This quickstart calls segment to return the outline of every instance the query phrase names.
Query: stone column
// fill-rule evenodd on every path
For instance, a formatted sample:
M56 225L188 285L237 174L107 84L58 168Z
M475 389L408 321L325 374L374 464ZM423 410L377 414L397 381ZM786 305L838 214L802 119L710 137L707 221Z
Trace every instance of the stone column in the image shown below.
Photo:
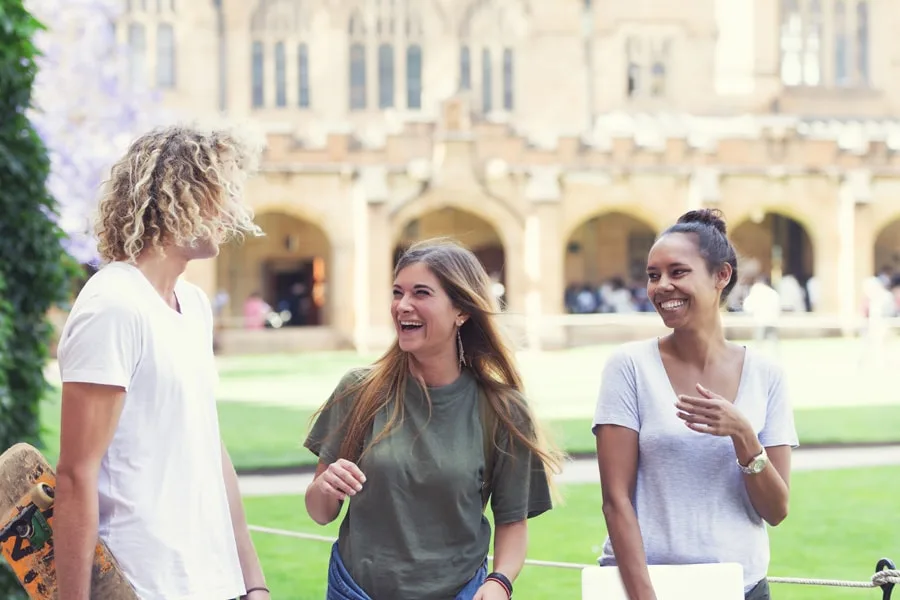
M522 255L523 259L525 294L524 304L525 312L525 330L527 346L531 351L541 351L541 335L542 297L540 285L542 268L541 259L541 223L539 218L535 213L527 215L524 230Z
M778 39L781 21L780 0L754 0L754 46L756 55L754 65L755 100L758 106L767 108L770 101L778 95L781 88L781 60Z
M525 314L527 298L529 289L525 266L523 231L518 222L510 220L504 227L503 244L507 311L519 315Z
M369 201L366 208L368 216L368 237L364 261L366 273L365 297L360 299L367 304L367 319L364 337L356 348L360 353L380 352L386 348L393 338L394 333L390 312L394 241L391 231L387 205L382 202L373 202Z
M539 254L540 272L533 283L539 292L540 304L539 318L543 319L540 331L541 348L558 348L565 345L565 329L548 322L542 317L561 315L565 313L564 301L565 287L565 241L562 237L561 226L562 215L559 202L547 201L538 203L534 207L537 222L539 226L539 245L536 250Z
M359 353L366 353L368 349L368 336L370 304L368 300L370 267L368 263L369 247L369 223L368 204L364 184L358 181L352 187L351 194L351 205L352 227L354 242L354 249L353 268L349 274L353 279L353 309L354 313L353 334L353 345Z
M360 318L365 319L365 314L360 315L358 299L360 285L359 278L361 270L366 266L359 264L360 244L365 249L365 235L366 225L365 200L360 189L358 180L354 180L355 173L347 171L342 178L342 200L350 204L350 214L334 215L334 219L350 220L349 227L347 222L337 223L328 229L336 233L331 241L332 253L327 275L330 316L329 322L344 344L356 345L357 323Z
M855 334L854 321L858 319L863 280L874 273L874 234L871 227L869 205L872 199L871 180L871 172L867 169L854 169L845 174L840 184L839 195L838 225L839 229L839 260L838 267L839 311L844 335L851 336Z
M720 178L720 171L713 167L697 167L688 178L686 198L686 211L701 209L706 206L717 206L721 201Z
M523 241L524 250L526 297L526 331L529 350L540 351L544 346L559 347L562 343L563 330L547 323L544 319L545 315L563 314L564 276L564 250L560 230L560 202L562 193L559 182L560 170L554 166L532 170L525 191L526 199L531 203L530 211L526 219Z
M854 259L855 269L854 273L853 290L854 309L858 316L863 296L863 283L866 278L874 275L880 266L875 263L875 245L879 231L875 230L874 217L871 204L861 205L857 204L855 208L855 236L854 240L856 249Z
M356 307L354 301L355 281L354 283L356 242L352 237L332 240L332 255L327 274L327 290L330 313L329 323L337 334L342 344L352 344L354 339L356 314Z
M842 182L838 194L837 227L838 234L837 253L836 297L838 313L840 317L842 333L846 336L853 335L853 321L856 315L855 286L856 281L855 272L855 263L856 201L852 190L846 182ZM817 279L824 283L821 277L817 274ZM825 304L824 294L821 303Z
M356 286L354 296L356 319L354 333L354 343L358 352L365 354L382 351L390 341L393 331L389 314L391 282L393 240L390 228L387 202L389 198L386 169L380 167L363 168L353 190L354 237L356 250L354 274Z

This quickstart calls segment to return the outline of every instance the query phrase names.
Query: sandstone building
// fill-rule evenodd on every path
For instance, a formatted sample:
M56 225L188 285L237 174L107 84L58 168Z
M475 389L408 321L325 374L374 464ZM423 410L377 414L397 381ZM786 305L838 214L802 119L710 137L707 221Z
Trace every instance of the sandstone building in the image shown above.
M859 312L862 282L882 267L900 269L900 40L900 6L887 0L631 0L130 0L116 30L128 49L133 85L160 88L167 106L187 117L220 112L261 126L269 138L262 171L248 190L266 237L227 247L217 260L192 265L188 277L224 300L222 322L232 325L231 344L248 344L257 336L287 347L377 347L390 335L389 310L392 260L402 244L431 235L453 235L473 248L501 284L508 312L528 316L564 314L566 288L577 284L596 286L613 277L639 282L646 252L656 235L690 207L715 206L724 210L738 251L776 279L782 274L818 281L815 313L848 317ZM240 331L243 300L256 291L273 306L300 281L309 292L305 326L255 332ZM539 335L563 344L559 331L547 327Z

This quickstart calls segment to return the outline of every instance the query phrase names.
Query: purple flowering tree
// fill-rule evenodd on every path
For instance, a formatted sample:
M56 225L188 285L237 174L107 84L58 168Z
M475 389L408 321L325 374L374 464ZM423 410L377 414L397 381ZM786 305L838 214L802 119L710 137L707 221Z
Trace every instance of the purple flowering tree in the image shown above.
M51 172L47 185L59 206L58 223L66 235L65 248L81 264L96 264L98 257L92 231L99 190L112 164L139 133L163 121L164 115L159 95L151 90L140 88L132 82L131 71L133 66L127 47L116 39L116 25L122 15L124 0L28 0L28 9L48 28L35 39L43 55L39 60L40 69L35 86L35 111L30 117L47 148L51 161Z

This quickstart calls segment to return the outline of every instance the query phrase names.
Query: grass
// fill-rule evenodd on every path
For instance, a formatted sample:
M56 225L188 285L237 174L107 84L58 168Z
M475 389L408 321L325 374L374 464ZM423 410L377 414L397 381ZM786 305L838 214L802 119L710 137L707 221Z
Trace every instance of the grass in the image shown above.
M900 442L900 406L878 407L865 407L845 408L801 409L795 411L795 420L799 438L802 446L873 443L893 443ZM557 443L571 453L595 453L595 439L589 430L590 419L577 419L553 420L547 422L547 426Z
M831 406L890 405L900 404L892 384L900 362L900 339L887 346L884 366L860 366L861 342L855 339L826 338L782 341L777 356L767 347L759 347L760 351L773 357L783 368L794 408L819 408ZM369 364L376 356L363 356L350 352L325 352L306 354L282 354L220 357L218 362L222 381L219 397L222 401L245 401L264 398L268 404L314 409L326 399L346 369ZM520 353L518 359L529 396L537 411L545 417L574 418L592 414L603 366L617 345L605 344L567 350L539 353Z
M786 523L772 531L772 575L867 580L879 557L900 558L900 541L893 518L900 495L900 467L794 473L792 480L792 512ZM301 446L313 411L326 399L344 371L368 363L375 357L339 352L292 355L220 357L219 417L222 434L238 469L311 465L315 457ZM853 340L788 340L781 345L780 357L792 398L801 445L871 442L900 442L900 397L896 395L897 347L892 348L885 368L858 368L859 345ZM561 446L573 453L594 451L589 427L602 367L615 346L601 346L519 356L532 404ZM563 488L567 504L533 521L529 558L593 564L605 535L599 485L571 485ZM255 533L254 537L275 597L295 600L323 598L329 544ZM246 498L247 515L252 524L336 536L337 522L323 528L313 524L305 514L302 496ZM580 598L580 574L576 571L527 567L518 582L517 599ZM880 598L880 591L774 585L775 597L800 600L862 600ZM48 395L41 413L47 455L53 463L58 453L59 393Z
M375 356L361 356L351 352L323 352L293 355L219 356L220 386L218 391L220 427L237 469L274 468L312 464L315 458L302 447L311 415L329 395L345 370L370 363ZM830 339L782 341L778 359L784 370L793 403L800 440L803 445L853 443L900 442L900 399L895 390L895 365L900 367L900 344L890 345L884 368L858 368L859 345L856 340ZM591 453L595 444L589 429L603 364L616 345L602 345L540 354L521 353L519 360L531 402L559 445L571 453ZM48 397L41 412L47 453L53 461L58 450L59 393Z
M900 538L890 516L896 514L896 503L900 493L900 467L890 467L819 472L799 472L792 476L791 514L783 525L770 530L772 555L769 574L773 576L835 578L861 581L869 580L879 557L900 558ZM529 531L530 542L528 556L532 559L593 564L606 534L601 511L601 493L598 485L570 485L562 488L566 504L532 521ZM324 597L325 579L330 544L323 542L254 533L254 539L274 597L296 600L312 600ZM249 521L256 525L335 537L340 519L325 527L316 526L305 514L302 496L247 498L245 504ZM526 567L516 585L516 597L521 600L570 599L580 598L580 572L572 570ZM880 597L880 591L773 584L773 593L776 598L791 600L873 600Z
M316 457L302 446L313 411L259 403L241 402L224 402L219 405L220 430L236 468L241 471L315 465ZM801 445L869 443L900 443L900 406L864 407L855 408L800 409L794 412ZM595 442L590 430L590 415L580 419L545 420L546 425L555 442L571 454L593 453L595 449ZM53 465L58 454L59 408L59 394L54 394L45 401L42 412L46 452Z

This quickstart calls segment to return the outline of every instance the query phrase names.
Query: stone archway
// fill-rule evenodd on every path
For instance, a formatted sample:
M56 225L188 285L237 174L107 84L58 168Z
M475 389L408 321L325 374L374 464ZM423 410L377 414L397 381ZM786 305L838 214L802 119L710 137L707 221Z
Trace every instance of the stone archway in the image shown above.
M284 213L272 211L260 214L254 219L265 233L264 237L249 237L240 243L232 243L222 248L217 264L217 279L220 287L228 296L222 312L226 322L233 327L243 325L243 304L253 294L258 294L275 310L287 316L280 325L289 327L326 325L331 323L332 303L328 292L332 252L331 244L325 232L312 222Z
M411 243L431 238L448 237L456 240L471 250L481 262L488 274L495 283L495 294L503 306L507 300L506 287L507 277L506 250L499 231L490 222L470 212L452 207L443 207L424 214L407 222L403 227L393 249L392 265L395 265L401 254Z
M624 212L612 211L587 219L577 226L566 241L564 263L565 305L568 312L616 312L644 309L641 292L645 288L647 256L657 234L652 225L641 219ZM615 292L624 289L631 290L632 302L618 302L610 299L608 290ZM579 294L584 294L586 289L594 302L579 301Z
M873 251L874 267L877 273L867 273L863 276L868 276L885 273L892 277L900 274L900 216L884 225L878 232L875 239Z
M818 303L817 288L808 284L815 274L815 259L812 238L802 223L792 217L774 212L758 213L742 222L730 232L730 237L738 254L740 279L737 285L745 289L760 275L782 294L782 305L785 310L797 312L813 310ZM736 288L734 296L736 300L742 292ZM794 282L799 285L799 295L796 288ZM814 294L808 293L811 288Z

